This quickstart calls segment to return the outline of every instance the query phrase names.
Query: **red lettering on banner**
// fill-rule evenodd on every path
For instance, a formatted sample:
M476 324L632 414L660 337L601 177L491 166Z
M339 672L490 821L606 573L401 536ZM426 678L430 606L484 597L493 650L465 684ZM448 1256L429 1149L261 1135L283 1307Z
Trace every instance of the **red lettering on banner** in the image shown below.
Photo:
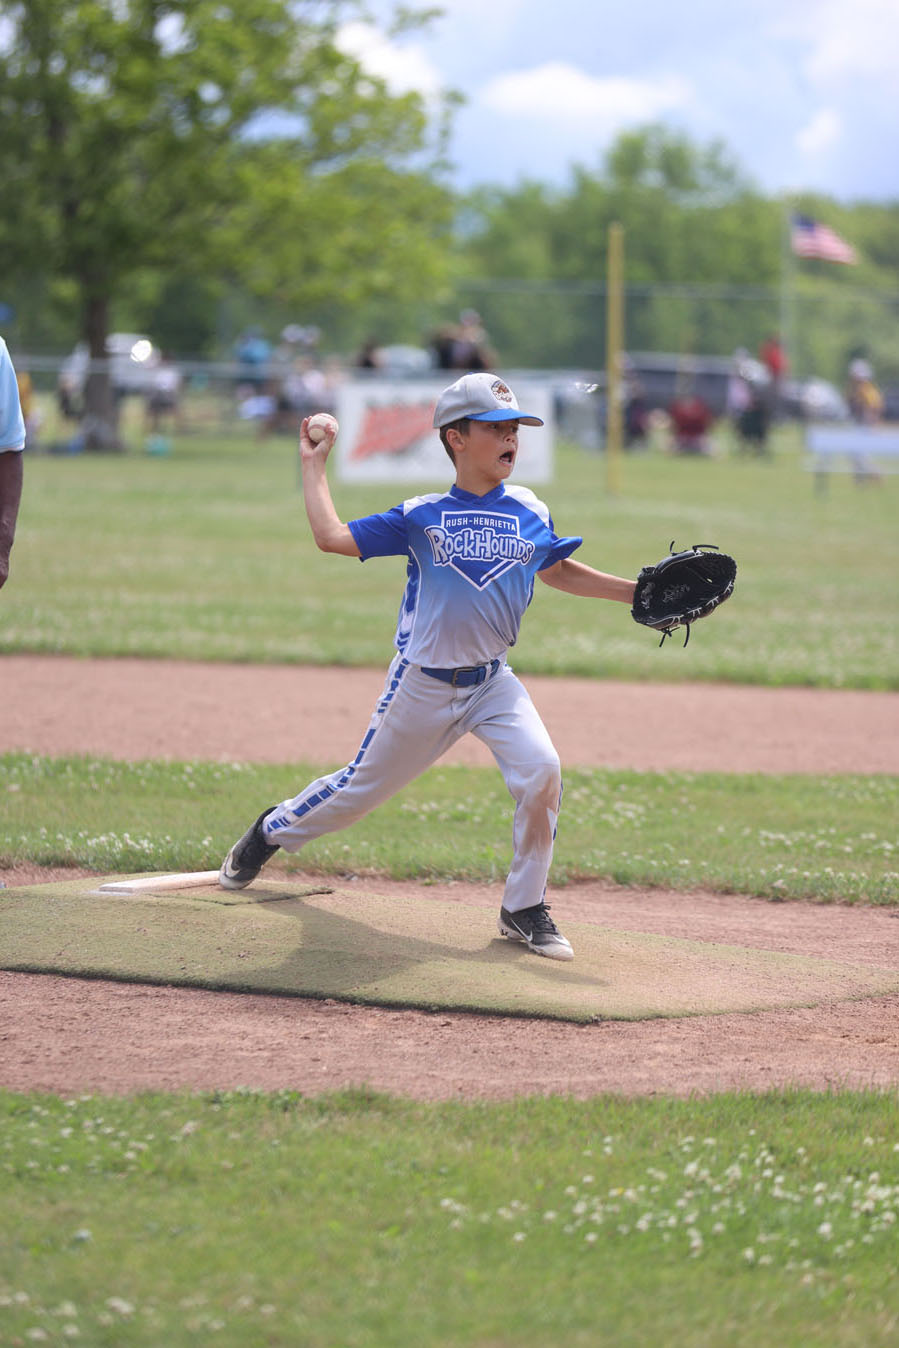
M361 426L349 456L350 460L360 460L379 454L398 455L407 452L412 445L433 431L434 399L425 403L413 404L398 403L367 406Z

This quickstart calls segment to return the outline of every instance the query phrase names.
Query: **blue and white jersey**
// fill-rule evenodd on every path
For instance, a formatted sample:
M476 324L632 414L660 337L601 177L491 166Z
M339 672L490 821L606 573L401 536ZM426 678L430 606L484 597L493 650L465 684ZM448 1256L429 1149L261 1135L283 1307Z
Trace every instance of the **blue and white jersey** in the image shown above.
M522 617L532 599L535 574L572 554L582 543L581 537L557 537L547 506L527 487L500 485L486 495L478 497L454 485L447 491L414 497L388 511L351 521L349 526L363 561L376 556L407 555L407 580L396 631L395 646L410 662L428 667L449 668L481 664L503 655L517 640Z
M0 337L0 452L11 450L22 450L25 442L25 428L21 408L15 371L5 343Z

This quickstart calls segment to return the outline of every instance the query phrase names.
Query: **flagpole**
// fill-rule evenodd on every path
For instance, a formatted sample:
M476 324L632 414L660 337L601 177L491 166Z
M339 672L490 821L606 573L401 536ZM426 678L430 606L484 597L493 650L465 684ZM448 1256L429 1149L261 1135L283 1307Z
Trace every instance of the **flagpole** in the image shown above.
M623 433L622 374L621 365L624 331L623 281L624 269L624 230L620 223L614 222L609 225L607 268L606 365L606 469L607 489L610 495L617 495L620 484L620 467Z
M779 316L780 337L793 378L798 378L799 372L796 326L795 283L795 262L792 248L791 229L793 207L790 194L784 194L782 201L781 222L781 250Z

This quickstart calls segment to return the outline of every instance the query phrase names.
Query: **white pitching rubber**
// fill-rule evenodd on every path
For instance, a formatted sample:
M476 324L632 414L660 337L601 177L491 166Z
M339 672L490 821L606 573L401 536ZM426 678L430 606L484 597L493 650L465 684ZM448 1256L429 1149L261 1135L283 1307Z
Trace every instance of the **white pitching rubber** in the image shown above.
M212 871L170 874L104 883L99 888L100 893L133 894L147 891L176 890L211 885L217 883L219 875L218 870Z

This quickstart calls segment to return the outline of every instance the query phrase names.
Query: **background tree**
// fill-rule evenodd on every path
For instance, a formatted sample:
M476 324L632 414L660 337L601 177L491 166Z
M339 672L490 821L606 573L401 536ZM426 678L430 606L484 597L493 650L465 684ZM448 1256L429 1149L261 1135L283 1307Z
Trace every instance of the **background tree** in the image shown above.
M703 146L666 127L654 125L621 134L597 171L576 165L565 190L526 181L514 189L485 191L470 196L458 223L455 267L460 293L477 304L506 364L602 369L604 354L606 252L610 222L620 221L626 230L627 344L631 350L728 356L740 345L754 352L764 338L780 329L785 278L792 294L795 369L842 381L850 356L864 349L883 378L899 378L899 348L894 340L899 302L899 235L896 203L837 203L827 198L803 196L790 203L760 194L719 143ZM783 232L792 206L826 222L856 246L860 260L857 267L791 260Z
M544 363L573 366L602 364L604 345L606 255L609 225L616 220L625 226L628 286L627 331L631 349L712 352L759 340L771 322L771 314L762 314L757 331L743 332L732 306L702 302L702 291L715 285L776 286L779 272L779 207L754 192L720 145L696 146L685 136L658 125L620 135L598 172L575 166L568 190L552 192L529 182L512 191L483 194L471 200L463 260L473 274L507 278L507 293L498 294L495 314L490 296L483 299L483 312L500 351L521 350L513 325L521 324L527 348L542 348ZM527 283L515 296L511 284L517 270ZM521 240L516 242L517 222L522 221Z
M318 295L339 275L348 293L360 298L411 285L410 261L423 285L442 271L441 239L450 222L449 195L439 184L442 121L432 128L418 95L395 96L338 48L337 23L347 4L309 0L20 0L6 7L6 40L0 52L0 177L0 241L8 275L50 274L71 285L81 333L93 359L103 359L112 307L140 271L241 277L250 291L276 290L298 304ZM99 373L88 380L86 401L94 445L116 443L108 377ZM277 134L265 135L266 118L278 113Z

